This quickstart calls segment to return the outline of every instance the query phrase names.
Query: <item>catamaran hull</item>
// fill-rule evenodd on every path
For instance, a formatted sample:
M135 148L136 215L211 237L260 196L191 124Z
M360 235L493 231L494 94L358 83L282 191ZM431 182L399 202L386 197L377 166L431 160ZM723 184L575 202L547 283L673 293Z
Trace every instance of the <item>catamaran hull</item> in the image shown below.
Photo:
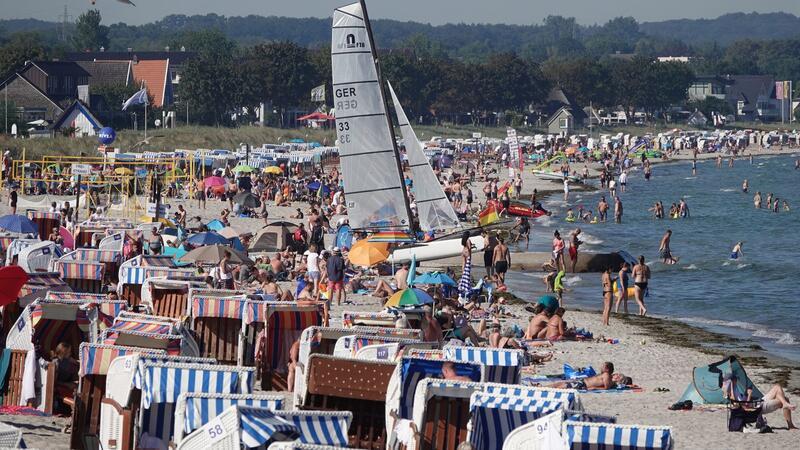
M456 256L460 255L462 250L461 238L438 241L433 241L425 244L421 244L410 247L403 247L395 249L390 256L388 260L396 264L400 264L410 262L415 255L417 262L437 260ZM477 252L483 251L484 247L483 236L474 236L469 239L473 246L473 255Z
M537 177L541 179L551 180L556 181L561 181L565 178L562 174L554 172L549 172L537 170L532 170L532 173ZM577 183L582 183L582 180L580 178L573 176L569 176L568 178L570 182Z

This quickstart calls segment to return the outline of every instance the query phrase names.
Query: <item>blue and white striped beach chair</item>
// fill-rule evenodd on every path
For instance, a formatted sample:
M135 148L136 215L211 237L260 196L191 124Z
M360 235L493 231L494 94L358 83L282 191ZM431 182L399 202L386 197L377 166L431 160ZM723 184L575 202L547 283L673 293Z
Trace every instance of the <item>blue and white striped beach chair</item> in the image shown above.
M347 447L348 443L348 432L353 415L348 411L280 411L275 414L295 425L301 433L297 441L307 444L337 446Z
M238 405L269 409L273 411L281 411L284 407L285 396L281 394L228 394L193 392L183 393L178 397L175 410L176 414L174 437L174 443L179 444L183 437L206 424L231 406Z
M561 389L541 387L531 387L519 385L510 385L494 383L484 383L482 391L488 394L527 398L544 401L565 401L569 410L578 412L583 411L583 406L577 390L571 389Z
M568 402L555 400L539 400L531 398L506 396L477 392L472 395L470 402L471 418L468 439L476 450L501 450L505 439L513 430L532 421L549 414L566 409Z
M300 435L300 430L292 423L280 417L273 412L267 409L237 405L233 405L208 423L183 439L178 446L178 450L198 450L221 449L260 448L269 446L272 442L296 440Z
M562 436L566 437L570 449L577 450L590 450L610 448L617 450L669 450L673 448L672 432L670 427L613 424L603 423L573 422L568 420L563 423Z
M525 363L525 352L522 350L500 349L481 347L457 346L445 346L443 349L444 359L452 361L469 362L475 362L480 363L486 366L486 381L490 382L516 384L520 382L520 369Z

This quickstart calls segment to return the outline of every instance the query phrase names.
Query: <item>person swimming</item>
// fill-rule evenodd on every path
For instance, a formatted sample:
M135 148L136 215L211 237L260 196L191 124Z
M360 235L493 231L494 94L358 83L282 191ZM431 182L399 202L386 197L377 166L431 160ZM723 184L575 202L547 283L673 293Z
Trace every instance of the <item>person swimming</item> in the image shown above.
M740 257L744 255L743 254L742 248L743 242L738 242L734 247L731 252L730 260L736 260Z
M748 181L746 178L743 182L742 186L742 190L744 193L748 193L749 187Z

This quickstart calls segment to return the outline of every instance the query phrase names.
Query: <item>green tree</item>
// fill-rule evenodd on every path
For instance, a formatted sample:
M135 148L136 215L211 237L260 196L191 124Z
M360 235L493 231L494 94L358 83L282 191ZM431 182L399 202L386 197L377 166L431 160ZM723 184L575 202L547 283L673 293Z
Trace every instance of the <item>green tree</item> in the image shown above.
M22 32L13 34L8 41L0 47L0 77L22 66L26 61L46 58L48 53L40 35L34 32Z
M310 101L309 95L317 80L315 67L310 60L308 50L293 43L287 42L275 42L255 46L247 52L251 69L260 75L262 88L256 91L262 100L270 100L276 108L282 111L289 107L296 106L308 105Z
M17 109L16 104L10 100L6 103L5 98L0 101L0 133L10 133L13 124L18 124L18 130L20 118Z
M707 97L702 100L695 100L691 101L686 105L692 110L697 110L703 113L709 120L712 116L712 113L716 113L724 115L733 114L734 112L730 106L730 104L724 100L714 97Z
M117 111L121 110L122 104L140 89L136 86L132 84L128 85L121 83L116 83L114 84L104 85L93 87L92 94L102 97L107 107L111 111Z
M75 30L72 40L73 45L77 51L91 50L96 51L101 47L108 48L109 44L109 27L100 24L102 19L99 10L94 9L81 14L76 21Z
M588 105L592 103L598 106L613 106L614 95L611 83L611 75L609 69L592 58L576 58L572 59L552 58L542 63L542 70L546 78L554 84L559 86L572 96L579 105Z

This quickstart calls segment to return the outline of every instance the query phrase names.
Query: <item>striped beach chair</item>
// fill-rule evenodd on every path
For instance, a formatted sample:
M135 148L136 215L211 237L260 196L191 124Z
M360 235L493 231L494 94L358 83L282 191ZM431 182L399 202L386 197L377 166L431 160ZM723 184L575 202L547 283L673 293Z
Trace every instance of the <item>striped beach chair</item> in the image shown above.
M493 383L484 383L482 391L488 394L517 397L522 398L530 398L543 401L561 401L567 403L567 409L571 411L579 412L583 411L583 406L578 391L573 389L561 389L542 387L534 387Z
M34 210L30 210L27 212L27 216L38 228L38 236L43 240L49 236L53 228L60 228L61 224L61 214L57 212L51 212Z
M196 281L203 281L193 269L181 269L176 267L172 258L167 256L145 256L141 255L123 262L120 266L118 273L119 281L117 287L117 291L121 298L128 300L132 307L141 304L142 288L145 280L149 278L157 278L161 277L179 280Z
M100 335L99 341L104 344L115 345L123 345L146 348L164 349L171 355L199 356L199 348L190 331L183 327L180 320L156 316L125 312L115 319L114 324Z
M72 412L72 423L70 441L70 448L83 450L96 449L98 444L100 409L100 404L105 394L108 368L113 360L118 357L133 354L142 354L166 356L166 352L162 350L108 345L92 343L82 343L79 350L80 374L79 383Z
M258 306L262 311L261 318L264 324L263 337L258 345L260 363L261 388L265 390L291 390L287 383L289 352L292 345L298 340L306 328L323 325L323 304L307 304L291 302L264 302Z
M210 422L183 439L177 449L182 450L207 450L211 448L228 449L253 448L265 448L274 442L283 441L292 441L300 437L300 431L295 425L279 416L274 412L267 409L237 405L233 405Z
M109 369L107 394L101 405L101 419L100 440L101 448L137 448L140 442L158 439L165 445L171 440L175 421L175 405L180 394L188 392L216 392L225 394L250 393L253 387L254 369L231 366L151 361L134 356L114 359Z
M186 316L188 313L188 304L189 290L193 288L206 288L205 282L194 279L181 280L158 276L160 277L146 278L142 286L141 299L141 304L149 309L153 314L166 317L179 318Z
M105 264L98 262L87 262L78 260L64 259L62 258L55 262L56 271L60 274L61 277L75 292L101 293L103 289L105 273Z
M479 347L445 346L442 351L444 359L452 361L456 361L475 362L483 364L486 368L486 380L492 382L514 384L519 383L520 379L520 369L525 363L526 359L524 350L497 349L493 348Z
M467 438L476 450L501 450L505 439L514 429L552 413L566 409L568 403L554 400L537 400L533 398L523 398L475 392L470 399L470 412L471 416Z
M189 290L190 325L199 343L201 355L213 357L223 363L230 364L242 364L242 356L240 352L242 348L244 319L247 302L246 296L235 291L210 291L194 289Z
M402 312L360 312L344 311L342 314L342 325L347 328L355 326L383 327L394 328L395 322L405 316Z
M228 394L189 392L179 395L176 405L176 418L174 436L174 441L177 445L187 435L206 424L232 405L250 406L269 409L273 411L279 411L284 410L285 396L281 394Z
M610 448L624 450L669 450L673 448L672 428L651 426L580 422L567 420L563 425L562 436L566 437L570 449L577 450L584 450Z

